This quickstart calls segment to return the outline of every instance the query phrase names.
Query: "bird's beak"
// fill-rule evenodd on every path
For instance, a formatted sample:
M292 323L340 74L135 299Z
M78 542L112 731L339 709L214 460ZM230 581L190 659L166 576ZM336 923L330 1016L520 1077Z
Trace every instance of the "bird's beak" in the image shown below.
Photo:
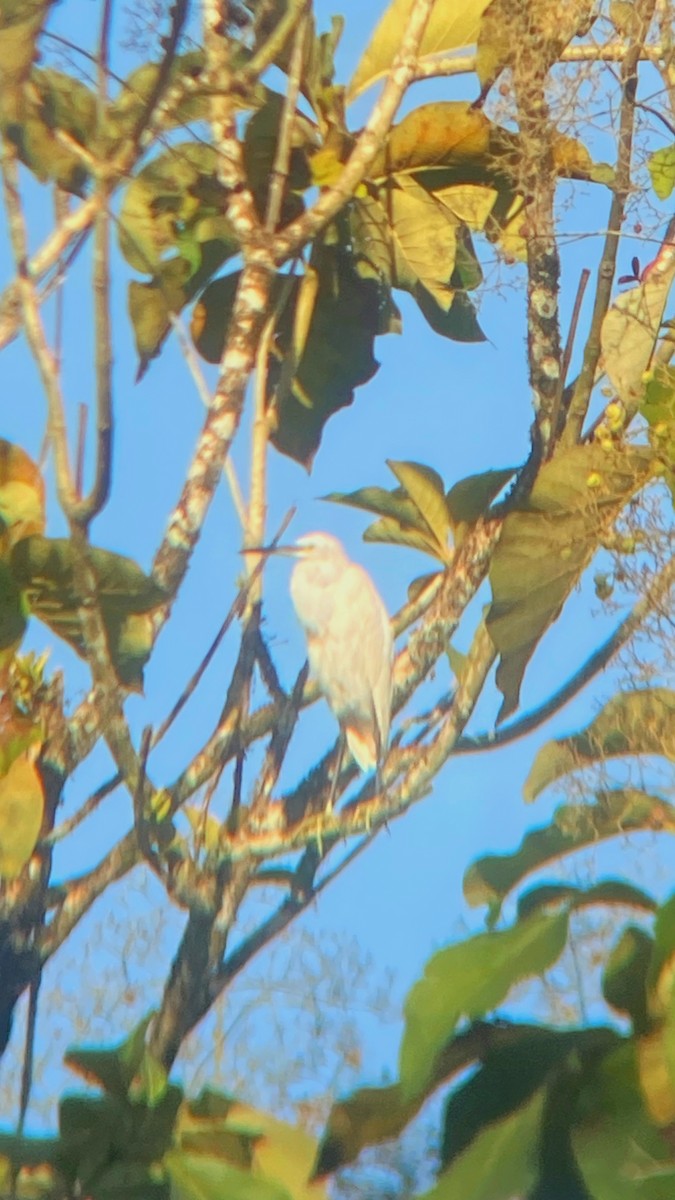
M288 556L298 555L302 553L302 549L296 545L290 544L291 545L278 546L245 547L239 552L242 554L256 554L268 556L275 554L287 555Z

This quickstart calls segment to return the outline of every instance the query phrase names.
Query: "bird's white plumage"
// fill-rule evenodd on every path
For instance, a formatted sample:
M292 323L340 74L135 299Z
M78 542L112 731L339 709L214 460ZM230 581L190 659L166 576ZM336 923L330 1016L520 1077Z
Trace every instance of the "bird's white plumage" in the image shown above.
M293 550L299 559L291 576L291 594L294 606L306 634L311 672L343 729L351 752L362 770L374 769L387 748L391 710L393 639L388 613L376 588L367 572L348 558L340 542L329 534L315 533L300 537Z

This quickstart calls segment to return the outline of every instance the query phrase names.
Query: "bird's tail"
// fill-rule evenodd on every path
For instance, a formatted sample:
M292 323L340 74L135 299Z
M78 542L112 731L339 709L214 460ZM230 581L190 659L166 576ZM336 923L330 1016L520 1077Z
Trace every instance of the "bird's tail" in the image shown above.
M372 729L351 724L344 727L344 731L349 749L355 761L363 772L369 772L377 767L380 755L379 739L375 735Z

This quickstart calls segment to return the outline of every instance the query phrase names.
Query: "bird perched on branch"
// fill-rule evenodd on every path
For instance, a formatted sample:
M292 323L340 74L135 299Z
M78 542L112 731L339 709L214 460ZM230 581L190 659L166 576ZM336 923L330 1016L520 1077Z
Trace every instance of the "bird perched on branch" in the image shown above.
M316 532L302 536L286 551L298 558L292 574L290 587L293 604L306 636L310 670L340 725L351 753L363 772L378 768L387 748L391 713L393 653L393 635L387 610L372 580L366 571L348 558L340 542L328 533Z

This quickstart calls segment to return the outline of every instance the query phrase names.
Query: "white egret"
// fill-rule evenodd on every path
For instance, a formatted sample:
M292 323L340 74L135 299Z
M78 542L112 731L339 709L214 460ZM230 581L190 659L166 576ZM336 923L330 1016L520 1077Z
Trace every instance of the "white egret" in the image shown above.
M293 604L306 636L310 671L344 732L349 749L362 772L378 768L387 748L391 714L393 656L392 628L385 605L368 573L348 558L341 543L324 531L302 535L287 551L299 559L292 572L290 588Z

